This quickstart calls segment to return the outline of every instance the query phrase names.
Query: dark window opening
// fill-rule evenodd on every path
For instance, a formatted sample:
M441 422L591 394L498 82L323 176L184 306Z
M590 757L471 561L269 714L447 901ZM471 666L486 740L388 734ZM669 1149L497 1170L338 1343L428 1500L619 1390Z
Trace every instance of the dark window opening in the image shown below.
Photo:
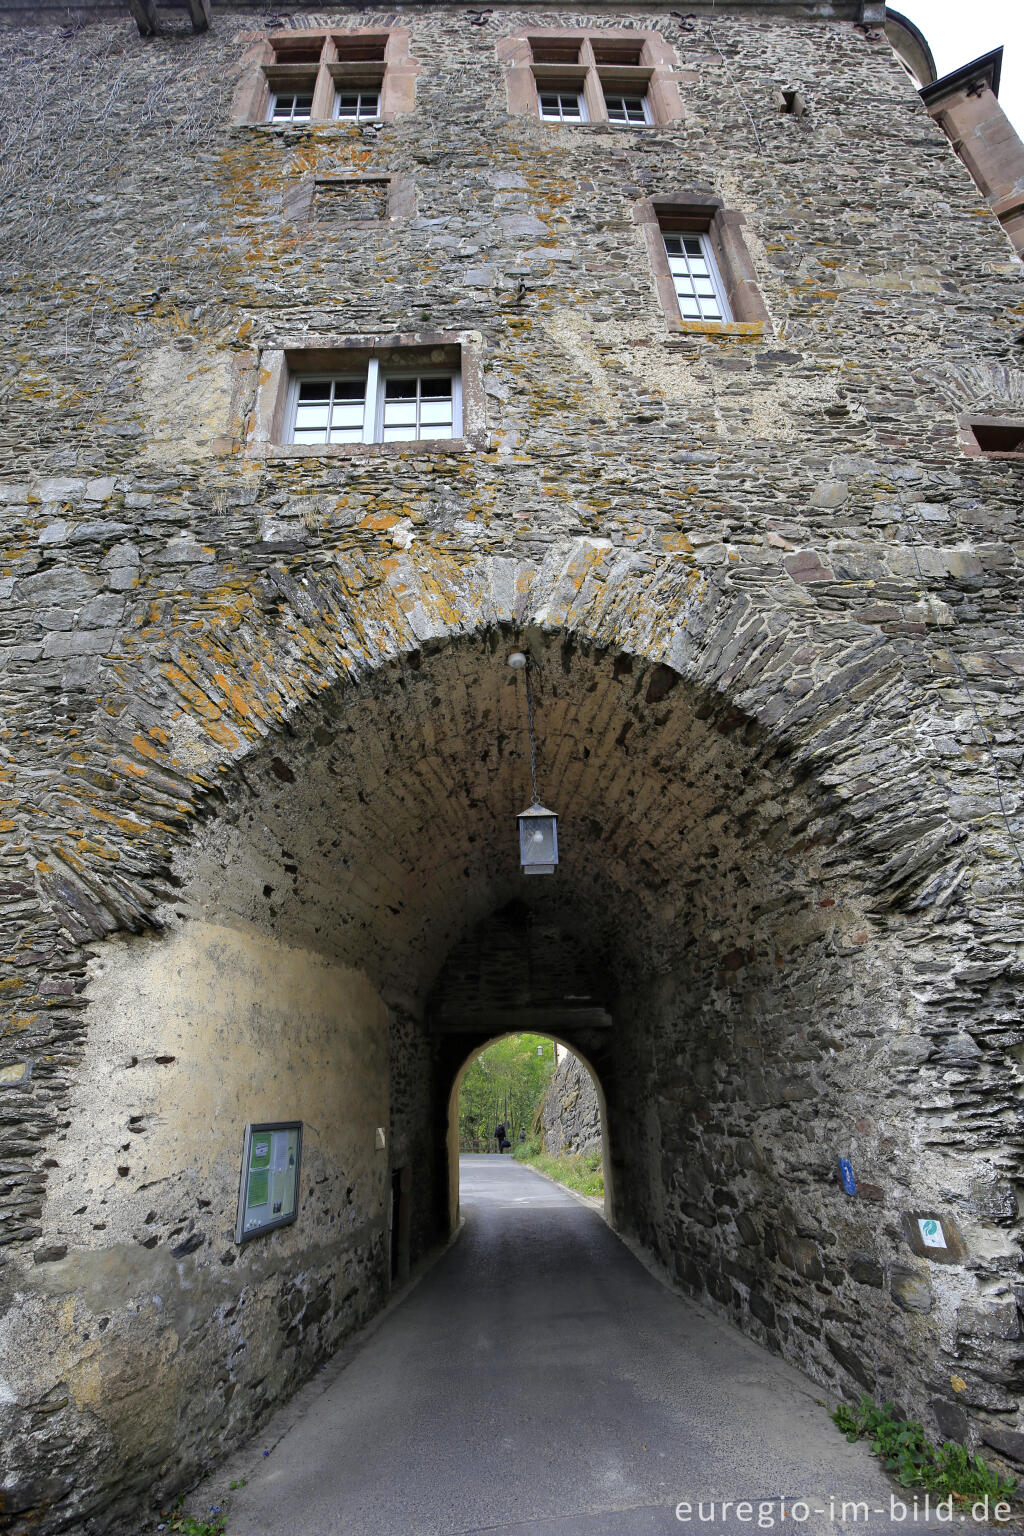
M323 45L323 36L318 36L311 40L278 42L273 43L275 60L279 64L290 64L319 63Z
M1014 423L993 423L973 422L969 423L969 428L982 454L1024 454L1024 421Z
M807 108L806 100L800 91L795 89L782 89L779 94L780 102L779 109L781 113L797 116L802 116L806 114Z
M538 40L531 41L531 48L534 62L542 64L575 64L579 63L580 43L572 40Z
M642 60L643 44L626 42L606 42L595 40L591 43L596 65L615 65L627 67L639 66Z
M333 40L339 61L351 61L360 62L384 60L387 41L387 34L365 37L349 37L334 34Z

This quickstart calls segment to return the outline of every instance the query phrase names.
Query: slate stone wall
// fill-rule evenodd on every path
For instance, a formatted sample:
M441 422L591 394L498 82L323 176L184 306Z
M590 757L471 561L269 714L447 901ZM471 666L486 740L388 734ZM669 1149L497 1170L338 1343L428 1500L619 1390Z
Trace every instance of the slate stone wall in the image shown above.
M140 987L148 948L217 922L340 966L405 1021L392 1032L395 1132L411 1149L435 1136L444 1106L420 1091L431 1048L423 1004L453 944L522 889L508 827L529 792L521 695L503 657L526 647L536 668L541 782L563 816L563 866L534 902L602 959L613 1031L575 1041L602 1075L617 1213L687 1284L840 1393L871 1385L941 1428L1019 1459L1024 1448L1019 1368L1021 863L1021 466L962 455L956 416L1024 410L1021 266L885 42L841 9L809 19L722 5L681 20L667 12L425 9L406 16L417 70L415 110L381 126L231 127L232 104L261 40L257 14L217 8L213 31L139 38L129 19L2 21L0 74L6 142L0 479L2 630L0 1156L1 1505L15 1525L114 1524L148 1496L186 1483L262 1418L384 1294L386 1243L373 1148L340 1149L309 1218L225 1291L221 1227L177 1232L186 1185L226 1223L233 1167L189 1146L190 1085L155 1066L139 1104L104 1056L102 967L123 943ZM250 452L263 355L287 343L426 330L479 336L487 436L484 449L296 459ZM677 51L683 118L654 129L555 128L508 114L498 40L536 27L658 28ZM673 330L660 307L636 210L645 197L714 193L739 215L769 322L730 331ZM346 171L406 178L393 221L301 221L298 183ZM120 1158L147 1111L178 1147L156 1197ZM321 1309L317 1227L353 1227L349 1282ZM217 1351L229 1289L253 1304L255 1348ZM916 1215L936 1212L963 1246L942 1262L912 1244ZM137 1445L132 1428L158 1398L183 1425L180 1439ZM388 26L390 12L289 12L288 25ZM147 1298L167 1292L190 1326L168 1332ZM377 1106L354 1068L352 1099L372 1129ZM777 89L800 89L808 115L780 114ZM840 1193L836 1156L852 1157L859 1193ZM148 1030L164 1026L165 1000L141 992ZM118 1274L112 1302L82 1277ZM73 1200L78 1152L94 1171Z
M542 1101L538 1113L544 1149L552 1155L578 1155L601 1147L602 1131L600 1107L594 1081L587 1069L574 1055L568 1054L561 1060Z

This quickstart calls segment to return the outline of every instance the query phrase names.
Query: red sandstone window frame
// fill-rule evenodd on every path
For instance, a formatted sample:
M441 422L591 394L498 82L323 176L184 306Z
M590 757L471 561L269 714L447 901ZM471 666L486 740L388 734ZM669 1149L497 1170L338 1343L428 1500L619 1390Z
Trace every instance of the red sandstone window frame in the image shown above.
M377 27L348 29L298 29L268 34L255 41L247 56L248 68L236 92L231 121L234 126L257 125L276 130L301 126L377 121L388 122L414 109L417 63L410 54L411 31L405 27ZM273 123L269 116L275 89L312 90L312 106L307 120ZM338 92L347 89L379 92L379 106L374 118L344 118L337 115Z
M496 54L505 71L508 109L512 116L532 116L560 128L565 125L541 117L539 94L542 89L578 92L583 97L586 127L627 128L640 132L679 121L684 114L676 77L681 74L673 45L661 32L612 29L593 30L558 28L533 30L499 40ZM638 96L645 101L650 120L647 124L615 122L609 118L605 94L606 88L614 94ZM582 126L573 120L570 127Z
M247 434L246 451L249 456L261 459L391 457L466 453L487 448L486 403L482 371L482 336L476 332L412 332L376 336L282 339L266 347L259 356L255 406ZM459 437L406 439L388 442L302 443L289 442L290 413L294 403L294 380L303 378L344 377L365 368L372 358L391 372L456 373L461 401L461 428Z
M1002 460L1024 464L1024 414L1015 416L1007 415L992 416L975 413L967 413L958 417L961 448L966 457ZM985 435L1013 433L1021 446L1016 447L985 446ZM975 431L978 427L982 430L981 436Z
M634 207L634 215L643 230L658 298L671 329L684 332L760 334L771 321L757 285L755 269L742 236L743 215L726 208L721 198L692 192L646 198ZM698 233L705 237L710 247L731 313L728 320L683 320L664 240L667 233Z

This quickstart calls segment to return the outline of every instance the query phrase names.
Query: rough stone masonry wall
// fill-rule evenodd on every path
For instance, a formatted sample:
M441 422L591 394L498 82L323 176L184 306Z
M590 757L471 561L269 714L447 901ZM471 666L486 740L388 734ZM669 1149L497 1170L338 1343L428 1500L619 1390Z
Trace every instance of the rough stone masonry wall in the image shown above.
M563 1057L547 1089L538 1111L544 1150L553 1155L578 1155L601 1147L602 1133L600 1107L594 1082L588 1070L576 1056L571 1053Z
M774 9L662 13L496 9L476 26L459 8L405 16L418 66L415 111L381 127L229 127L258 16L218 8L211 33L140 39L129 20L4 21L0 78L5 133L0 998L0 1325L3 1513L18 1525L125 1520L145 1493L186 1483L292 1387L383 1293L385 1171L361 1135L388 1122L386 1084L354 1094L356 1130L323 1127L325 1178L301 1222L223 1265L232 1155L249 1106L237 1081L221 1140L195 1147L189 1079L130 1047L175 1027L197 1052L197 1069L292 1016L230 988L227 1030L203 1056L195 1026L163 991L143 991L150 956L210 930L262 936L338 980L335 1073L345 1079L353 998L417 1015L445 952L516 886L504 852L510 806L519 808L522 714L500 654L513 641L536 645L550 707L542 765L566 812L565 911L603 902L624 1022L608 1130L624 1199L646 1241L719 1304L843 1391L890 1371L908 1407L1020 1458L1020 869L1002 811L1019 825L1021 632L1020 466L960 454L956 414L1024 408L1020 265L882 38L822 14L813 22ZM418 451L353 460L261 460L246 450L262 351L285 338L432 330L478 332L483 355L487 449L443 458ZM508 117L497 41L546 25L658 27L677 50L683 119L651 130L562 129ZM714 191L745 218L745 237L770 318L763 331L672 332L659 309L635 205L648 195ZM396 173L412 179L416 211L387 224L317 225L291 221L288 194L313 173ZM963 1234L963 1261L950 1266L913 1252L902 1216L933 1204ZM319 1229L348 1221L364 1234L331 1263L354 1271L323 1311ZM123 1152L160 1129L161 1185L150 1201ZM182 1429L139 1445L134 1429L163 1394ZM301 12L293 24L389 25L387 12ZM100 970L119 970L125 1037L112 1042ZM838 1202L833 1155L852 1147L861 1194ZM775 92L799 87L811 105L806 117L780 115ZM231 1307L250 1305L259 1324L233 1349ZM330 1009L320 1009L317 1049L331 1056Z

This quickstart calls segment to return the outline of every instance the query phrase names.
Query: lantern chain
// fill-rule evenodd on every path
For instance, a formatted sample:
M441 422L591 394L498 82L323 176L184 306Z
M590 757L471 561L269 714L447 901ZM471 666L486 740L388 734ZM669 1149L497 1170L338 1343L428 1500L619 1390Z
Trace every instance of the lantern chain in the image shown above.
M533 717L532 691L529 665L525 670L525 685L528 720L528 729L533 800L533 804L539 804L537 780Z

